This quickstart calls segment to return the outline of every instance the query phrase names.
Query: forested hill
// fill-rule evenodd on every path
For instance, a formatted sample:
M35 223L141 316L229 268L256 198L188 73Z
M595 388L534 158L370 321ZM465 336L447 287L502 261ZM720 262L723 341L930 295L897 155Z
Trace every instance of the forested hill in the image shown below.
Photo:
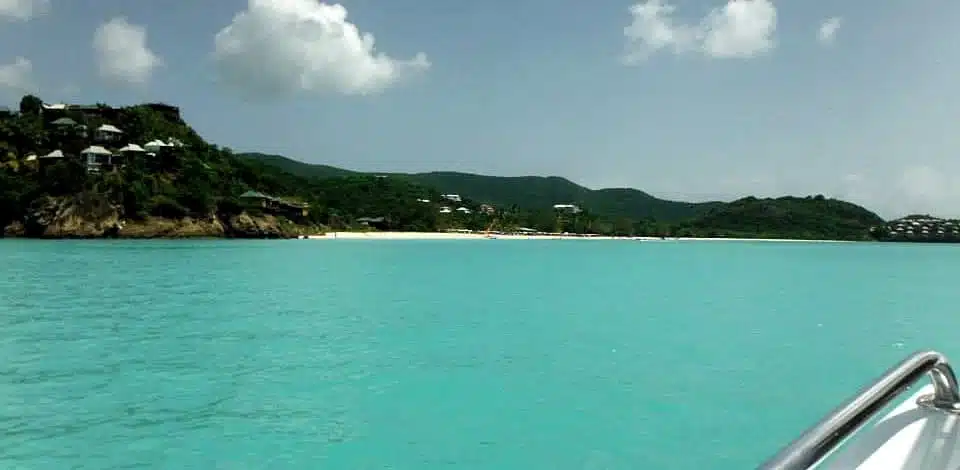
M49 104L34 96L24 96L18 110L0 110L0 232L7 235L53 237L141 236L146 237L216 236L289 236L331 227L348 227L357 217L389 215L388 228L398 230L436 230L436 210L416 201L437 196L434 191L400 179L380 179L366 174L326 180L299 177L270 165L238 158L229 150L207 142L182 119L178 107L160 103L116 107L105 104Z
M748 198L730 203L691 203L663 200L634 189L591 190L559 177L494 177L451 172L373 174L304 163L280 156L239 154L206 141L185 122L176 106L160 103L118 107L102 104L49 104L34 96L24 96L18 110L0 110L0 226L4 235L47 237L161 237L206 236L282 237L334 229L429 231L450 229L592 233L612 235L713 236L864 239L881 220L873 213L850 203L817 197L765 199Z
M594 190L579 185L565 178L553 176L549 177L534 176L506 177L489 176L455 172L431 172L405 175L413 181L436 188L442 192L463 192L476 199L503 205L516 205L520 207L549 207L555 204L576 204L608 217L625 217L635 219L647 218L670 222L688 219L705 213L712 208L719 207L719 203L691 203L660 199L640 190L628 188L613 188Z
M297 176L309 178L333 178L360 175L364 173L321 164L310 164L279 155L254 152L247 152L245 153L236 153L237 157L249 161L253 161L277 168Z
M805 197L786 197L763 199L748 197L712 209L707 213L682 225L677 230L712 237L744 237L810 239L846 239L850 240L869 239L871 230L884 225L884 220L876 214L858 205L844 201L817 196Z
M828 239L863 240L871 238L871 230L884 223L876 213L855 204L821 196L766 198L747 197L733 202L709 202L695 203L663 200L637 189L609 189L591 190L560 177L499 177L456 172L429 172L425 173L376 173L389 179L404 179L422 186L434 188L441 194L458 194L477 203L488 203L503 208L515 208L524 215L518 221L540 229L547 229L557 223L549 210L555 204L576 204L585 211L583 215L574 219L573 230L581 229L620 235L691 236L716 237ZM322 164L309 164L278 155L246 153L237 155L241 158L274 167L301 177L315 179L334 179L363 173Z
M434 188L441 192L464 195L474 200L505 207L515 206L522 209L535 210L551 207L555 204L576 204L596 214L611 218L654 219L665 222L674 222L691 219L723 205L718 202L692 203L660 199L640 190L625 188L592 190L564 178L535 176L507 177L481 175L458 172L437 171L424 173L377 173L407 179L418 184ZM361 173L326 165L305 163L282 156L257 153L237 154L243 158L262 162L302 177L328 178Z

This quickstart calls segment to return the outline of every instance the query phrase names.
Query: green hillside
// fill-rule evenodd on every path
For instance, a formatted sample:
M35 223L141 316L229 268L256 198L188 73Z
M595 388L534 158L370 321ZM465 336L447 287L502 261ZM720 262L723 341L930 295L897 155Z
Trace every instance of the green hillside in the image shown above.
M663 200L642 191L626 188L592 190L560 177L525 176L521 177L498 177L455 172L431 172L406 175L415 182L434 187L445 193L465 194L477 200L505 206L514 205L525 208L534 209L551 207L555 204L576 204L593 212L610 217L627 217L635 219L650 218L665 221L676 221L688 219L707 212L710 208L717 207L717 203L693 203Z
M664 200L635 189L589 189L559 177L500 177L451 172L373 174L303 163L277 155L239 154L206 141L183 120L177 107L157 102L119 108L104 104L47 106L37 97L25 96L17 111L0 111L0 227L5 235L39 237L171 237L196 236L282 237L333 229L360 229L433 231L446 229L497 230L532 229L536 231L622 235L864 239L882 221L873 213L850 203L817 197L765 199L748 198L730 203L690 203ZM463 200L455 203L442 199L441 194L458 193ZM555 210L554 204L576 205Z
M852 203L818 196L760 199L749 197L731 202L714 202L694 203L664 200L639 190L622 188L591 190L560 177L499 177L456 172L431 172L414 174L394 173L377 173L435 189L442 194L459 194L473 204L487 203L516 212L500 218L512 221L514 225L527 226L546 231L563 229L620 235L631 235L861 240L870 238L871 229L883 224L883 220L873 212ZM279 155L240 154L241 158L277 168L301 177L321 179L363 174L326 165L308 164ZM576 204L585 210L582 214L559 220L550 208L559 203ZM482 221L475 221L470 227L482 227Z
M312 178L334 178L360 175L362 173L326 165L318 164L309 164L278 155L253 152L247 153L238 153L237 157L249 161L256 161L301 177Z
M684 225L681 229L709 236L736 237L857 240L869 238L870 230L884 224L884 220L874 213L860 206L848 202L816 196L803 198L789 197L762 199L747 197L718 207Z
M339 228L352 227L358 218L386 216L384 227L395 230L435 230L437 214L435 208L416 203L418 198L436 198L437 192L402 179L381 179L370 175L342 173L340 177L323 179L297 176L264 162L237 158L230 150L208 143L183 120L177 107L159 103L115 107L104 104L46 106L39 97L25 96L18 110L0 112L0 234L43 237L154 236L288 236L322 229L321 225Z
M715 202L701 203L680 202L660 199L642 191L627 188L592 190L560 177L523 176L519 177L498 177L456 172L438 172L423 173L379 173L386 175L405 178L414 183L434 188L443 193L458 194L476 201L502 207L516 207L527 210L538 210L549 209L555 204L576 204L593 213L610 218L653 219L669 222L685 220L707 213L711 209L719 207L723 204ZM330 178L359 173L326 165L310 164L277 155L268 155L256 153L238 154L243 158L259 161L302 177Z

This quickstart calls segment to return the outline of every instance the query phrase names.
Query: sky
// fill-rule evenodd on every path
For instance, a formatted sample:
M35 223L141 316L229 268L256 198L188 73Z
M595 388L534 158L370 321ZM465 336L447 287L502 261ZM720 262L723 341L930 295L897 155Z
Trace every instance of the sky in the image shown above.
M314 0L166 0L160 3L123 0L0 0L0 101L15 106L24 93L36 93L47 102L128 104L157 100L180 106L186 120L211 142L240 151L259 151L364 171L410 171L453 170L495 175L560 175L591 188L634 187L664 198L694 201L759 196L824 194L861 204L889 219L914 212L960 217L960 133L955 128L960 119L960 29L955 28L960 2L751 0L518 0L510 2L431 0L348 0L329 4Z

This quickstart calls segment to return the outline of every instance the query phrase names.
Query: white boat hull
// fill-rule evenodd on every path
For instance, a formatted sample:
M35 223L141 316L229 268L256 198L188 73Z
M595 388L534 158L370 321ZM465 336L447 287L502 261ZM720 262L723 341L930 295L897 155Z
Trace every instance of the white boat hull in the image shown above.
M844 444L814 468L818 470L960 470L960 415L954 414L917 405L917 397L933 393L933 385L926 385L899 405L891 412L875 423L867 425L848 439Z

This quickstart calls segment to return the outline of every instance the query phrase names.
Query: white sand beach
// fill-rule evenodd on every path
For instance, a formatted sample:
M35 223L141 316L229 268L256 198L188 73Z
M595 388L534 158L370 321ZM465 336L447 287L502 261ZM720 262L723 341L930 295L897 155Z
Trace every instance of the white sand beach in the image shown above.
M324 235L309 236L308 239L340 239L355 240L359 239L370 240L489 240L490 238L508 240L544 240L548 239L555 240L563 239L584 240L602 240L629 239L612 237L564 235L559 234L545 235L499 234L492 234L488 238L484 233L452 232L331 232Z
M305 238L321 240L465 240L488 240L492 238L497 240L611 240L657 242L711 241L716 242L732 241L747 242L789 242L812 243L854 243L849 241L820 240L778 239L717 238L675 238L641 237L584 236L565 234L540 234L536 235L518 234L491 234L489 238L483 233L471 232L330 232L323 235L313 235Z
M663 239L655 237L634 237L646 241L706 241L727 242L731 241L738 242L781 242L785 243L789 242L804 243L856 243L855 241L845 240L820 240L798 239L778 239L756 238L712 238L692 237L670 238Z

